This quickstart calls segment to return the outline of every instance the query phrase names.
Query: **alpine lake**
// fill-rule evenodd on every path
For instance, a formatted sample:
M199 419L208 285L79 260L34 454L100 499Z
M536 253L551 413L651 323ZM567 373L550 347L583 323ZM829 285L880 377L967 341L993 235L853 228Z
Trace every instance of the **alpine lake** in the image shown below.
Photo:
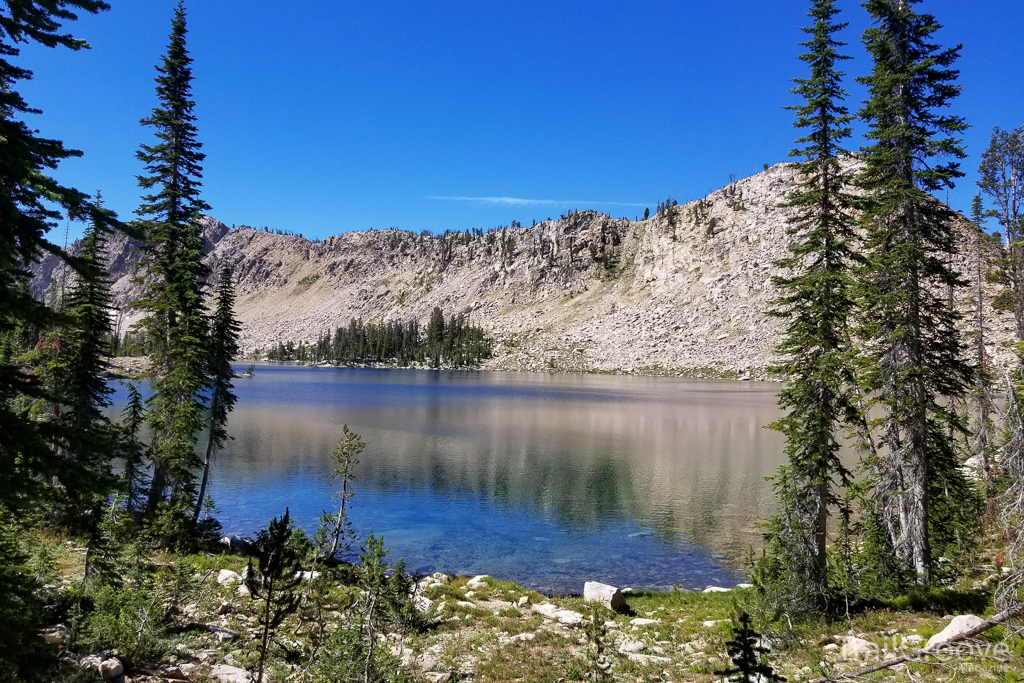
M552 594L581 592L585 580L596 580L622 587L703 589L706 585L731 586L744 579L744 559L760 538L755 523L774 512L775 501L769 477L784 460L782 436L764 427L779 417L776 383L690 380L639 376L320 368L259 363L253 376L235 379L238 401L227 426L233 438L214 458L210 487L225 534L252 535L285 510L312 535L323 509L332 509L331 455L346 423L367 444L358 464L349 517L358 536L382 535L390 563L402 556L410 573L442 571L458 575L487 574ZM118 383L111 414L120 412L128 393Z

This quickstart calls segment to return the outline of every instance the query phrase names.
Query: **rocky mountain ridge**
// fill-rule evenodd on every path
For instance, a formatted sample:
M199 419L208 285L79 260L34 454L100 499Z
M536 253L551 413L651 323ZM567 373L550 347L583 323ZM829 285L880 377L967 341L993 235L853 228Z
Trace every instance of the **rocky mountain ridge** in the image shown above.
M398 230L351 232L317 241L244 227L232 229L211 218L205 219L205 259L215 275L224 264L233 267L237 284L237 315L242 325L242 347L248 354L285 341L314 341L318 335L354 318L376 321L415 318L425 321L435 305L450 313L464 313L496 338L495 356L484 366L490 369L620 372L693 376L764 376L784 322L766 314L775 295L771 276L781 274L775 264L791 242L786 229L793 210L780 205L796 182L792 164L780 164L754 176L736 181L702 199L677 206L642 221L617 219L589 210L530 226L429 236ZM126 329L139 315L125 306L139 293L134 242L121 235L110 243L111 269L120 330ZM1009 358L1005 343L1013 336L1012 316L987 307L989 353L996 359ZM52 280L67 281L66 269L52 256L36 266L33 289L42 298ZM955 261L968 280L973 279L973 227L964 219L960 221L963 249ZM968 310L971 292L964 289L959 304ZM993 298L998 288L986 284L986 297Z

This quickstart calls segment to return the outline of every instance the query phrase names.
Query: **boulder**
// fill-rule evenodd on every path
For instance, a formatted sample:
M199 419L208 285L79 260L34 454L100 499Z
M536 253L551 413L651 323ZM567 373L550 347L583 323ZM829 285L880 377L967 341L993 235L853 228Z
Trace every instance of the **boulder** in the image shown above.
M703 591L703 593L720 593L729 592L733 589L715 586L707 586Z
M539 605L533 605L532 609L546 617L557 621L561 624L575 626L582 624L584 618L583 615L570 610L560 608L553 604L549 603L543 603Z
M415 611L422 613L428 612L433 604L433 601L422 595L415 595L412 600L412 605Z
M78 662L79 668L90 669L94 668L98 670L99 665L109 657L105 653L99 652L101 653L95 653L82 657Z
M248 671L240 668L224 664L218 664L211 667L209 674L209 678L220 683L251 683L251 677Z
M219 544L224 545L229 552L246 556L255 554L256 549L254 544L251 540L235 535L221 537Z
M102 679L106 681L118 678L123 674L124 670L123 664L116 658L111 657L102 661L98 666L98 671Z
M70 640L71 634L69 629L62 624L56 624L43 630L42 634L45 642L50 645L66 645Z
M216 636L219 642L226 642L238 637L238 633L229 629L227 629L215 624L206 624L206 628Z
M648 655L637 653L629 653L626 655L629 660L642 665L663 664L671 663L671 659L667 657L652 655Z
M524 608L532 604L529 596L521 596L516 602L516 606L520 608Z
M873 654L879 653L879 647L867 640L857 637L851 636L845 638L844 642L840 650L840 654L843 659L850 660L868 659Z
M435 572L428 577L435 583L445 585L450 582L450 577L442 572Z
M644 618L635 618L630 621L631 625L638 626L645 626L652 625L660 623L660 621L656 619Z
M223 569L219 571L217 578L217 583L220 585L228 585L241 582L242 578L239 574L231 570Z
M478 589L486 587L486 583L485 580L492 578L488 575L476 575L466 584L468 588L473 589Z
M618 649L619 652L624 654L641 652L647 649L647 647L644 643L639 641L625 640L620 645Z
M584 583L584 590L583 595L585 601L598 603L611 610L618 611L626 608L626 602L624 596L617 587L602 583L589 581Z
M931 647L943 643L947 642L953 638L981 624L984 620L974 615L967 614L954 617L946 627L939 633L932 636L927 642L927 647Z

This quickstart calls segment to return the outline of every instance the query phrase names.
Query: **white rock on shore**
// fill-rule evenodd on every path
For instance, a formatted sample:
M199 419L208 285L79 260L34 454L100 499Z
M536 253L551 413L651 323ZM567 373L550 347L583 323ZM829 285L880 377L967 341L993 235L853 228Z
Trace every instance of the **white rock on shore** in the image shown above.
M587 581L584 585L583 596L585 601L597 603L603 606L607 609L618 611L624 609L626 605L625 599L622 593L617 587L598 582Z

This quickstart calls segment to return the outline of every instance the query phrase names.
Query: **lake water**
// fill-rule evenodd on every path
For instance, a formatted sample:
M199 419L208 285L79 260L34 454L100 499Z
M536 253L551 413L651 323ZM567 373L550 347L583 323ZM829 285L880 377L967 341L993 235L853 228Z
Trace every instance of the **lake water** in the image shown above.
M548 592L579 592L587 579L634 587L732 585L743 579L743 558L759 536L753 524L773 512L774 499L766 477L783 461L781 436L763 427L778 417L776 384L589 375L328 369L260 364L254 377L235 381L239 400L228 426L235 438L215 459L210 493L216 499L225 532L252 535L289 506L293 518L312 533L323 508L330 507L330 455L346 423L368 444L360 457L351 516L356 532L383 535L392 561L403 556L410 570L492 575Z

